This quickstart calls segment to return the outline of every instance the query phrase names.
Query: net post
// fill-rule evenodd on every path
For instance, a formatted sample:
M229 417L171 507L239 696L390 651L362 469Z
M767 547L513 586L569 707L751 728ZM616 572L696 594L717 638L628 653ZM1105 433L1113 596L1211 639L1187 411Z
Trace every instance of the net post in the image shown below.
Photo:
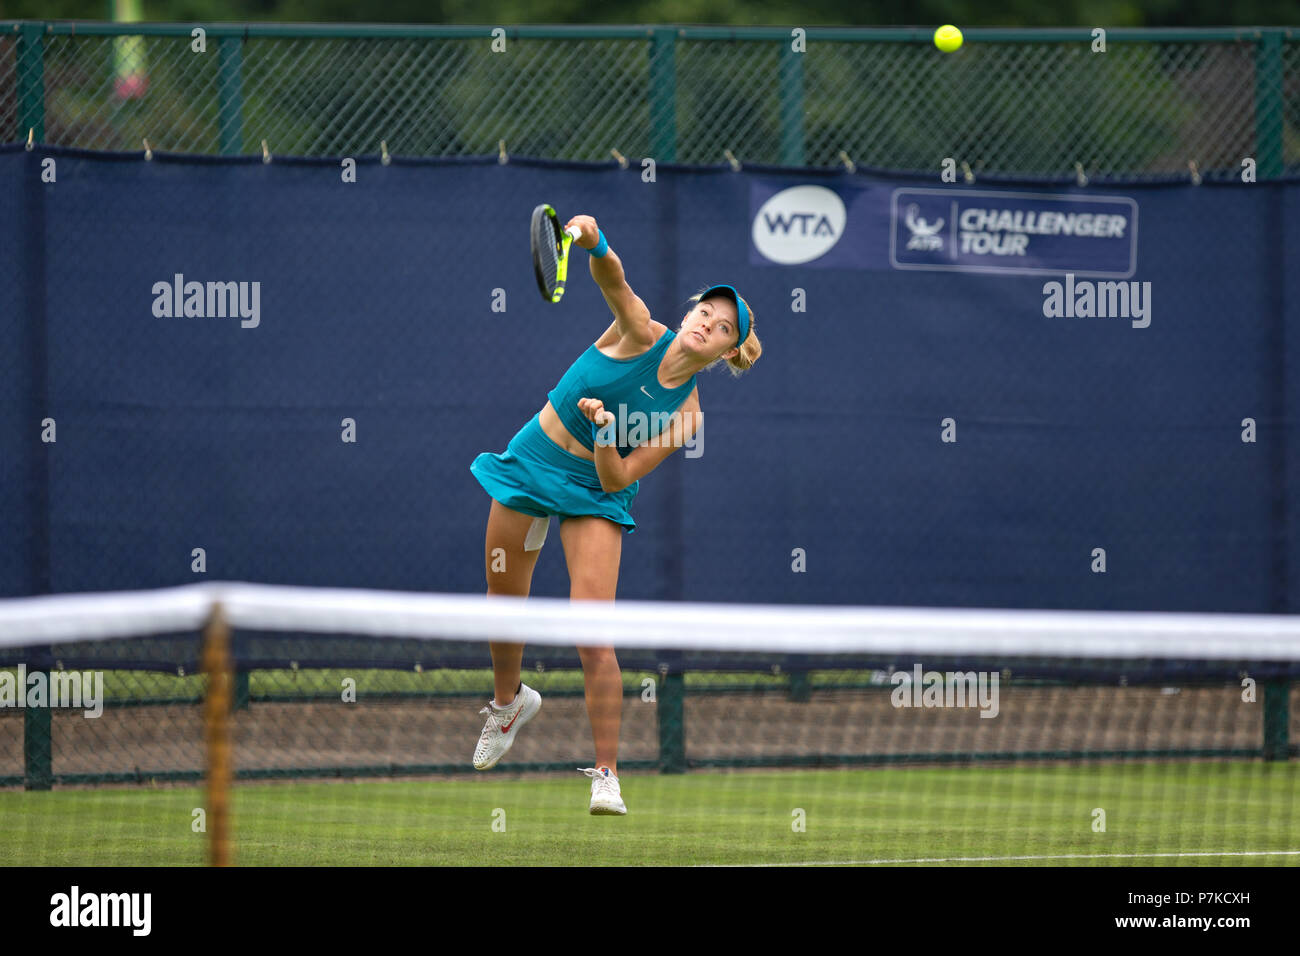
M229 823L229 790L232 777L232 751L230 737L230 717L233 677L232 672L229 629L221 603L216 602L204 630L202 658L206 683L204 719L206 749L207 813L211 865L221 867L231 865Z
M1263 695L1263 713L1264 729L1263 756L1266 761L1286 761L1289 756L1289 682L1284 679L1264 682Z
M673 774L684 773L686 769L685 746L684 709L685 686L683 673L666 665L661 665L660 669L662 678L657 701L657 709L659 744L659 770L661 774Z
M53 782L52 765L52 718L50 706L27 707L24 711L24 789L30 791L51 791ZM23 693L25 689L19 687L19 693Z

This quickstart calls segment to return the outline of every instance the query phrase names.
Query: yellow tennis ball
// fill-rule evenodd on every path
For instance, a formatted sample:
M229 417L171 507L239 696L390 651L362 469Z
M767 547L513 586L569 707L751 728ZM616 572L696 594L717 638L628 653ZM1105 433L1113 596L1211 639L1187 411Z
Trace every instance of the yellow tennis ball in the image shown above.
M940 27L935 31L934 38L935 47L944 52L953 52L962 46L963 39L962 32L954 25L945 25Z

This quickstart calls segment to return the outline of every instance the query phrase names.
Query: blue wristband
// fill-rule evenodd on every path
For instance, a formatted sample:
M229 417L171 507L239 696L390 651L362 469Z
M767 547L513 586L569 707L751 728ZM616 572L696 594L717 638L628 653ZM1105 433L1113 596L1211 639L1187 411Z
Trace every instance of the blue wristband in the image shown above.
M589 250L590 254L594 257L598 258L603 257L607 254L609 247L607 241L602 232L598 228L598 233L599 241L597 246Z

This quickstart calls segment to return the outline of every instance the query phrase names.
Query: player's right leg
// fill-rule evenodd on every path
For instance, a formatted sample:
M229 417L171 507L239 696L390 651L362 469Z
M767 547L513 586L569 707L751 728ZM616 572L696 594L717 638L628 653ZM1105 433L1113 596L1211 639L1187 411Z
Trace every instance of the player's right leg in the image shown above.
M525 551L525 540L535 518L507 507L492 499L485 540L485 564L488 594L527 597L530 592L531 579L541 550ZM494 642L490 644L493 661L495 701L500 705L508 705L513 701L519 681L524 644Z
M521 683L520 674L524 644L491 642L494 679L494 699L480 713L487 718L472 760L475 769L486 770L494 766L511 747L519 730L540 710L541 698L537 692ZM540 550L525 550L525 543L535 518L513 510L492 500L485 539L485 565L489 595L507 595L525 597L529 594L532 576Z

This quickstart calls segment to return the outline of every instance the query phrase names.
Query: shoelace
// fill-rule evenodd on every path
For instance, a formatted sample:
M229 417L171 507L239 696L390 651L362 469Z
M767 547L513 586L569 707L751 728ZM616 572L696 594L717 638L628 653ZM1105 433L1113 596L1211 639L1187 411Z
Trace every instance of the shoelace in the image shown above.
M480 747L483 747L485 741L491 738L491 733L498 733L502 724L501 715L489 705L479 711L479 716L486 716L487 720L484 728L484 732L481 736L480 741Z
M617 783L618 778L612 775L607 776L597 768L576 768L581 772L597 781L597 790L613 792L616 791Z

